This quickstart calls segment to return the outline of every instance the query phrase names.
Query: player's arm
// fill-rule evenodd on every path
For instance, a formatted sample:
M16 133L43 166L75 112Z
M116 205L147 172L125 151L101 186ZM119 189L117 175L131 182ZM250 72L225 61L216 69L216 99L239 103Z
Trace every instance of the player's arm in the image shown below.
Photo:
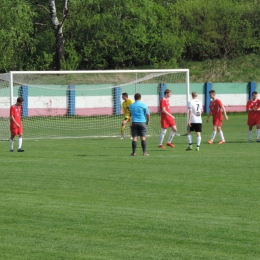
M174 120L175 118L173 115L166 111L165 107L162 107L162 111L161 112L173 118Z
M212 112L211 114L211 110L209 110L208 115L206 121L208 124L209 120L208 122L210 115L211 117Z
M188 111L188 125L191 126L191 123L192 111L190 108Z
M148 125L150 121L150 114L146 114L146 125Z
M247 112L250 112L254 110L253 108L248 107L246 108Z
M258 107L255 108L255 111L260 111L260 104L259 106L260 100L258 98L257 102L258 100Z
M129 120L130 126L131 128L132 126L132 122L131 111L129 111L130 121Z
M246 107L246 111L249 112L253 111L255 109L251 108L251 107L249 103L251 101L248 101Z
M126 109L123 103L122 104L122 108L124 116L126 113Z
M16 125L19 129L20 126L16 121L13 116L12 114L10 117L10 118Z
M226 120L228 120L228 116L227 116L225 107L223 106L221 107L222 109Z
M150 112L148 107L146 107L144 111L145 111L146 123L146 125L148 125L150 121Z

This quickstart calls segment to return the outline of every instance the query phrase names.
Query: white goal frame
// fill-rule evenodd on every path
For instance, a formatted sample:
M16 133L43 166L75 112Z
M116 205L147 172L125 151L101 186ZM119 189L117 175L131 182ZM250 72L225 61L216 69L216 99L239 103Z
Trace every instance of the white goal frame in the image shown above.
M189 69L154 69L152 70L96 70L90 71L86 70L70 71L10 71L9 76L10 97L10 106L14 103L13 98L13 75L16 74L86 74L96 74L103 73L107 74L116 73L150 73L148 72L154 73L181 72L185 72L186 74L186 92L187 94L186 99L186 103L188 103L189 99L190 88L189 73Z
M20 74L22 79L23 75L25 75L30 79L30 75L37 75L31 77L36 77L40 78L40 74L45 75L67 75L74 74L76 78L78 74L86 74L97 75L92 77L96 79L99 73L101 76L108 75L115 74L117 75L120 74L124 75L129 74L138 74L148 75L141 78L136 77L131 81L116 85L111 83L111 87L123 87L130 85L143 84L143 80L148 81L150 80L149 76L151 75L151 80L157 77L162 77L162 75L176 74L176 78L178 73L181 75L183 81L181 82L182 86L180 87L185 94L185 101L183 100L184 96L182 98L182 103L186 102L185 103L185 108L189 100L190 92L189 69L147 69L143 70L95 70L91 71L87 70L69 71L10 71L9 74L10 101L10 106L14 104L16 100L13 99L18 95L14 94L14 86L25 84L26 87L26 78L24 82L17 81ZM186 132L187 120L187 110L185 110L185 114L186 123L185 130ZM178 130L178 134L186 134L183 129L181 133ZM24 136L25 139L35 139L28 136ZM113 137L110 135L102 135L102 137ZM171 81L176 85L178 84L178 81ZM121 122L123 118L122 114L119 120ZM121 123L115 127L120 128ZM97 137L94 132L92 137ZM175 115L175 110L171 112ZM159 136L159 131L155 133ZM171 100L171 107L173 102ZM118 136L113 135L114 138ZM143 96L144 93L140 92ZM82 136L85 137L91 137L89 136ZM5 79L7 79L6 74ZM178 129L178 122L177 127ZM70 138L69 136L66 137Z

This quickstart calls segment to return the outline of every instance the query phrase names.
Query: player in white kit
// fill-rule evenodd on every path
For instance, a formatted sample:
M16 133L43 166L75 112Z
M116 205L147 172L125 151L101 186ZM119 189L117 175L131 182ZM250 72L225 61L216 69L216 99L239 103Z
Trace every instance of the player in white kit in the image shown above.
M202 102L196 98L198 96L197 92L192 92L192 100L188 102L188 107L187 105L188 113L188 117L187 136L188 144L189 144L188 148L185 150L188 151L193 150L192 143L192 137L191 132L194 131L196 132L197 136L197 142L196 151L199 151L201 142L202 122L201 113L202 115L203 109Z

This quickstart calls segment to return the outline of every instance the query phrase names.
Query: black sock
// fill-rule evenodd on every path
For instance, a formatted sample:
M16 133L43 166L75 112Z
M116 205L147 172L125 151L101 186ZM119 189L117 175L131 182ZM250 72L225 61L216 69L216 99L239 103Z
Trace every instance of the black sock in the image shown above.
M137 141L132 141L132 147L133 155L136 151L137 143Z
M146 151L146 140L141 140L141 144L143 151L144 154Z

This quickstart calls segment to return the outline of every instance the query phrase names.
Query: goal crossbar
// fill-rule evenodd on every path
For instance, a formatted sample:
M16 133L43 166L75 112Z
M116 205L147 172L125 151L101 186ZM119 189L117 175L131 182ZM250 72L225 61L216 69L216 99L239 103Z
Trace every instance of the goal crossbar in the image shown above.
M0 109L0 118L6 123L2 124L5 128L0 135L0 139L8 138L8 134L9 107L14 104L18 96L25 96L26 102L23 112L24 138L69 138L101 136L118 136L120 133L120 128L123 117L121 107L122 100L120 95L125 92L129 94L129 98L133 99L135 93L139 92L142 96L142 101L146 103L151 111L152 115L151 124L148 130L148 135L159 135L160 128L159 102L163 92L167 87L171 90L173 94L171 98L171 109L176 118L178 130L180 134L186 133L187 118L186 109L186 105L188 101L190 89L189 82L189 69L156 69L150 70L146 70L116 70L94 71L12 71L8 74L0 75L0 101L3 105ZM129 134L129 128L126 128L126 134Z

